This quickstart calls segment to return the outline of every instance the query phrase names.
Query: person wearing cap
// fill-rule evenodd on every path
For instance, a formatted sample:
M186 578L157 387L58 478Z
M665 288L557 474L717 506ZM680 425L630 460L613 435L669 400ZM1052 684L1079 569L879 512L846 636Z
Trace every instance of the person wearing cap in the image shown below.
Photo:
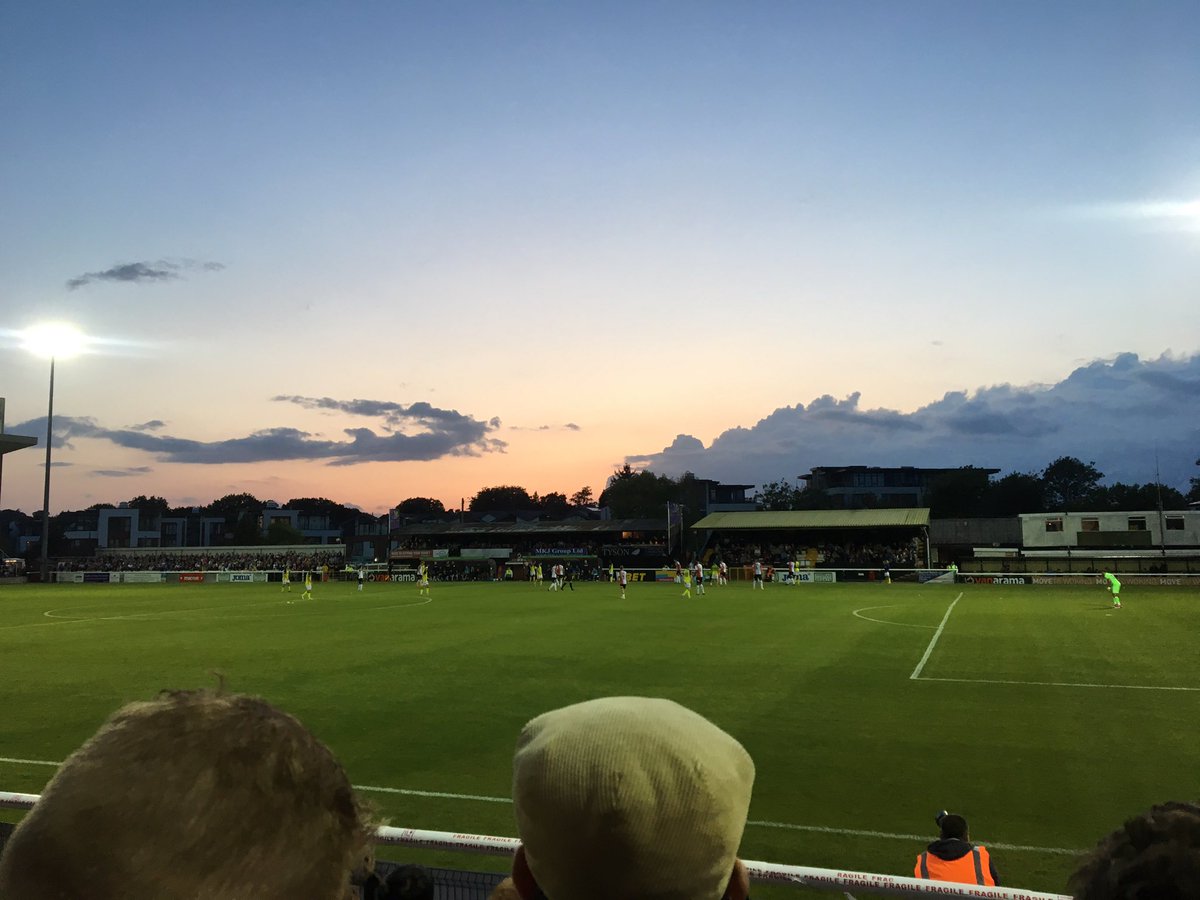
M929 844L926 850L917 856L914 871L914 877L933 880L994 886L1000 884L999 877L987 848L970 842L967 822L963 817L942 811L935 818L941 834L939 839Z
M747 819L755 770L749 754L735 739L698 714L667 699L608 696L545 713L529 722L518 737L513 765L513 803L522 845L513 860L513 881L523 900L612 900L617 897L654 900L747 900L749 874L736 856Z

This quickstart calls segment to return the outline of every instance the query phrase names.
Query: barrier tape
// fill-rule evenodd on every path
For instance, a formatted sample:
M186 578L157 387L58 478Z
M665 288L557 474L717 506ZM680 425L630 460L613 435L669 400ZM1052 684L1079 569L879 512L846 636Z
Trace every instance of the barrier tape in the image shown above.
M927 896L957 898L964 900L1072 900L1063 895L1010 888L960 884L880 874L777 864L748 860L744 861L751 878L755 882L792 885L837 892L861 890L873 893L921 897ZM375 831L378 843L426 849L434 849L502 856L513 856L521 842L516 838L382 826ZM29 809L36 803L39 795L0 792L0 807Z

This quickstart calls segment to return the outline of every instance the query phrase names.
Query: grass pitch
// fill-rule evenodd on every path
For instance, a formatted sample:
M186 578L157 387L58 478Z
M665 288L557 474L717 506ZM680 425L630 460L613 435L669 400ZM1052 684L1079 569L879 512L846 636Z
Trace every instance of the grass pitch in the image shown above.
M0 789L38 793L60 762L119 705L169 687L213 686L219 669L233 690L262 695L299 717L331 746L389 824L444 830L515 835L509 792L511 751L520 726L539 712L595 696L629 694L670 697L708 717L743 742L757 763L757 781L741 856L764 861L910 874L915 855L932 836L934 812L945 807L969 817L973 838L990 846L1005 884L1061 892L1075 852L1155 801L1197 798L1200 657L1195 648L1200 605L1193 589L1126 587L1119 612L1099 587L854 585L773 585L761 593L740 582L685 601L674 584L631 584L626 601L608 584L578 584L575 592L553 593L525 584L435 584L427 604L413 584L317 584L312 603L269 584L0 586ZM504 860L389 849L384 855L475 868L503 868ZM757 888L755 896L795 896L793 890Z

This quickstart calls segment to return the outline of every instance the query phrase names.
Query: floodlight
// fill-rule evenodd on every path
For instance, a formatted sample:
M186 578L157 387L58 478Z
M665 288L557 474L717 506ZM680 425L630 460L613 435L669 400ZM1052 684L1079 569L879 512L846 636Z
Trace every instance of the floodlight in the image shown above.
M72 357L84 351L87 344L87 337L75 326L61 322L48 322L30 328L22 333L23 346L30 352L50 360L50 371L46 428L46 436L41 551L41 584L47 584L49 579L50 499L52 461L54 384L56 359Z
M22 332L22 341L25 349L41 357L65 359L82 353L87 347L88 339L79 329L72 325L62 322L47 322L32 327Z

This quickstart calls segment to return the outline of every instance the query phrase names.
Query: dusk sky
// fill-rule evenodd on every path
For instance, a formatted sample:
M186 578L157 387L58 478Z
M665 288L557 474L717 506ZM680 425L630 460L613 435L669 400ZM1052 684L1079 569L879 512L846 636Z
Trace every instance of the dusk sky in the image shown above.
M20 331L49 320L72 322L95 340L86 354L56 364L53 512L150 494L187 506L242 490L271 501L319 495L379 513L408 496L432 496L453 507L486 485L517 484L536 492L594 490L623 462L749 484L797 476L815 465L979 465L1034 472L1062 454L1093 461L1113 481L1163 481L1185 490L1200 452L1200 3L1184 2L490 3L46 3L0 2L0 391L7 400L6 430L39 436L39 447L5 456L0 507L40 510L49 363L23 350Z

